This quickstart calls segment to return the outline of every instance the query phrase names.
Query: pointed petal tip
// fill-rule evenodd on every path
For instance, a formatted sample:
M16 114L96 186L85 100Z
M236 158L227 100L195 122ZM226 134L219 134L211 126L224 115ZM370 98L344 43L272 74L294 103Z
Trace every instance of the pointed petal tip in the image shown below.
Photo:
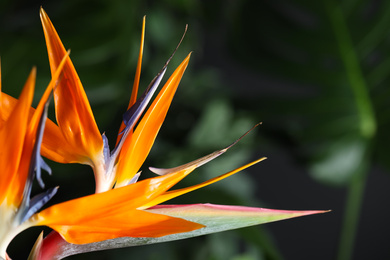
M304 216L317 214L321 214L330 212L332 210L296 210L295 212L299 213L300 216Z
M40 15L39 13L41 22L44 32L45 32L49 29L51 22L47 14L43 8L41 6L40 11Z
M52 23L50 19L45 10L41 7L40 10L40 18L43 29L46 35L46 31L51 30L50 27L52 27Z
M332 210L330 209L326 210L318 210L316 211L318 214L332 212Z
M41 6L39 11L41 20L47 18L47 15L42 6Z

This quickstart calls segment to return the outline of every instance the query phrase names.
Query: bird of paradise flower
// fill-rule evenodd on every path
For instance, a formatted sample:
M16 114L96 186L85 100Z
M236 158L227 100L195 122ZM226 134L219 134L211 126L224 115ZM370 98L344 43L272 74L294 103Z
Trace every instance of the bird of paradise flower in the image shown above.
M46 225L54 230L45 238L41 233L30 255L30 259L60 259L73 254L113 248L149 244L181 239L300 216L321 213L325 211L291 211L244 207L206 204L178 205L157 205L173 198L221 180L265 159L261 158L255 161L202 183L182 189L169 190L177 183L197 168L226 152L233 144L194 161L171 169L148 168L159 176L139 181L140 169L152 146L166 115L173 97L190 59L190 53L176 69L162 88L150 106L146 109L163 78L172 55L141 96L137 98L141 71L145 29L145 17L143 21L141 41L134 82L128 109L124 115L114 149L110 151L107 138L101 134L96 124L88 99L73 65L55 29L42 7L40 13L45 36L52 75L52 79L38 105L35 109L31 108L35 82L36 69L32 70L18 100L0 91L0 141L2 145L0 160L1 177L0 182L0 259L9 259L6 252L8 245L17 234L30 227ZM44 184L41 178L42 168L50 173L50 169L42 159L40 153L47 158L60 163L78 163L90 165L94 171L97 193L61 203L40 210L55 194L58 188L52 188L31 198L31 189L34 178L44 189ZM47 109L50 97L54 96L57 124L50 120L46 120Z

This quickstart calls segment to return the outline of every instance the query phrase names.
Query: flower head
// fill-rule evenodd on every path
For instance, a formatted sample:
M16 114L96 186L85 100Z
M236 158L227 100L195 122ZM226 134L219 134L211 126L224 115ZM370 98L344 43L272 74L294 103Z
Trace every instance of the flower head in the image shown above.
M139 171L149 152L166 115L174 95L189 62L190 53L171 75L152 102L153 95L157 90L173 54L168 60L143 93L137 97L140 78L144 38L145 17L143 21L141 43L133 88L127 110L124 115L114 149L110 151L107 138L101 134L96 124L89 101L74 67L53 25L42 8L40 13L46 41L52 76L52 80L36 109L30 108L34 90L35 68L31 74L18 101L2 92L0 98L1 117L0 126L0 141L3 147L0 158L0 167L2 174L0 185L0 258L6 258L6 248L15 235L28 227L46 225L54 230L46 239L39 238L32 254L32 259L60 259L72 254L102 249L162 242L190 237L299 216L318 213L323 211L285 211L205 204L185 205L158 205L173 198L216 182L265 159L262 158L217 177L193 186L175 190L170 189L198 167L223 154L241 138L229 146L186 164L169 169L149 168L159 176L139 181ZM94 169L97 193L57 204L40 211L41 207L55 194L57 188L52 188L30 199L32 180L36 177L42 188L41 168L51 172L40 156L40 150L46 158L62 163L80 163L89 165ZM52 92L54 97L57 124L46 119L46 108Z

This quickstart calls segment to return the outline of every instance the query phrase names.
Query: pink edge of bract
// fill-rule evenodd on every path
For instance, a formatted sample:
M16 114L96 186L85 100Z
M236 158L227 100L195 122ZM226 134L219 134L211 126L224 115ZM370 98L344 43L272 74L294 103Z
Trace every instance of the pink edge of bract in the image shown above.
M196 211L200 215L204 212L212 212L216 213L219 212L223 212L226 214L232 213L236 214L239 212L244 214L253 213L276 214L295 214L298 216L302 216L329 212L331 210L283 210L263 208L250 207L242 206L220 205L205 203L207 204L194 204L172 205L157 205L149 208L146 210L162 210L166 209L171 211L175 211L175 209L184 213L187 209L192 211Z

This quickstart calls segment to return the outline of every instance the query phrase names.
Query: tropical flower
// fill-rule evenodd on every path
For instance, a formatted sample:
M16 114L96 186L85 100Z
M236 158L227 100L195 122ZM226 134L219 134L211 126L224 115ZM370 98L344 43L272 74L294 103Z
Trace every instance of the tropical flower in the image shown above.
M189 163L170 169L149 168L159 176L139 181L139 171L149 152L166 115L176 90L190 59L190 53L176 69L164 85L148 108L147 107L163 78L172 55L142 95L138 99L138 87L140 79L145 27L145 17L143 21L141 43L135 78L128 109L124 114L115 147L110 151L107 138L101 134L97 126L87 97L71 60L47 14L41 9L40 13L46 41L52 75L52 80L36 109L31 108L35 78L35 68L31 73L18 101L2 92L0 99L1 118L0 125L0 141L2 145L0 164L2 175L0 185L0 258L7 258L6 249L11 240L19 233L28 227L45 225L55 230L44 239L40 236L31 254L31 259L60 259L69 255L85 252L110 248L148 244L180 239L294 217L318 213L324 211L288 211L236 206L226 206L207 204L181 205L157 205L173 198L218 181L265 159L261 158L253 162L200 184L176 190L169 190L177 183L197 168L224 153L240 139L229 146ZM40 156L40 150L46 158L62 163L80 163L89 165L93 168L96 182L96 193L91 195L60 203L39 211L42 207L55 193L58 188L52 188L30 199L32 183L35 176L43 189L44 185L41 179L41 168L51 172ZM57 124L46 119L46 110L51 94L53 92Z

